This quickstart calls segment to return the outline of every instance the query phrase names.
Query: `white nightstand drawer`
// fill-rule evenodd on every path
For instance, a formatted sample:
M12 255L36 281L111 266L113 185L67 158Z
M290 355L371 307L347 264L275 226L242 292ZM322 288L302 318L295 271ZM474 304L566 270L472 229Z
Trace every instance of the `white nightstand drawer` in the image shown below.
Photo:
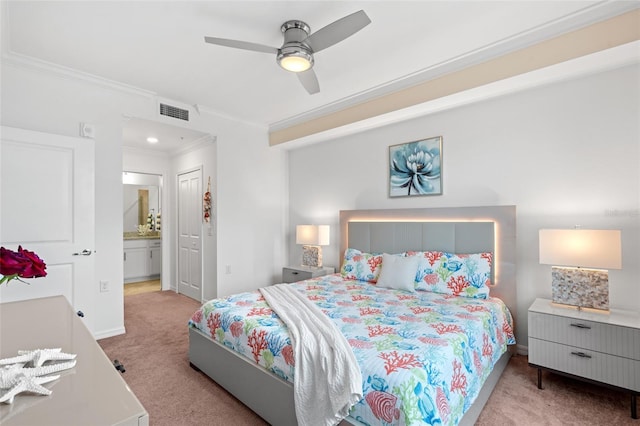
M533 338L530 338L528 351L529 363L582 377L635 391L640 391L640 361L594 351Z
M636 328L624 327L581 319L541 313L529 311L529 336L532 338L561 343L565 345L606 353L636 360L640 360L640 329Z
M282 274L282 279L284 283L290 283L309 279L319 277L330 274L333 274L335 271L333 267L326 267L326 266L317 268L315 267L300 266L298 267L284 267Z
M312 272L308 271L301 270L289 268L284 267L283 270L283 282L289 283L309 279L313 277Z

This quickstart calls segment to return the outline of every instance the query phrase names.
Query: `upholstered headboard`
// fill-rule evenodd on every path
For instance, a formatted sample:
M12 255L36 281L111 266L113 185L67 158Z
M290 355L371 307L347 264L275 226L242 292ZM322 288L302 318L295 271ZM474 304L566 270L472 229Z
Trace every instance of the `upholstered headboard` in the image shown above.
M340 251L342 255L347 248L354 248L367 252L376 252L399 253L410 250L419 251L429 250L446 251L454 253L467 253L490 252L494 253L492 277L491 295L502 299L511 311L515 320L517 307L516 278L515 206L490 206L484 207L435 208L427 209L355 210L340 211Z

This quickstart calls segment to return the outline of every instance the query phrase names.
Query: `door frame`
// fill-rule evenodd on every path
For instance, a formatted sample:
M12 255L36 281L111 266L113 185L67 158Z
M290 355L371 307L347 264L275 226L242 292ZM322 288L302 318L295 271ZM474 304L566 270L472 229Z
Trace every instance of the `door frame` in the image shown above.
M176 172L175 179L175 201L174 205L175 221L175 230L173 233L175 238L175 242L174 246L176 255L175 257L176 263L175 274L176 292L182 294L180 291L180 267L179 254L180 246L179 223L180 219L179 212L179 177L181 175L198 171L201 185L201 192L200 196L201 201L204 193L203 180L203 172L204 166L200 163L199 165L184 169ZM200 257L200 274L201 278L200 293L200 301L203 301L204 287L204 261L203 244L204 230L203 221L200 219L200 245L199 249Z

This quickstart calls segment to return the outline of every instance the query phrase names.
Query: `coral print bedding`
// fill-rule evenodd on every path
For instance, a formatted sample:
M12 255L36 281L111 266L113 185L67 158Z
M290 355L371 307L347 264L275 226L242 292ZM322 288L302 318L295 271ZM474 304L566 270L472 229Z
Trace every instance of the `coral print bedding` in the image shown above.
M420 262L415 279L416 289L451 295L480 298L486 299L489 295L489 290L491 283L491 266L493 257L493 253L458 254L436 251L414 252L410 251L403 254L408 257L415 256L420 257Z
M291 284L317 305L335 324L349 342L362 373L364 398L351 408L350 416L367 425L456 425L473 402L494 365L510 344L515 344L511 315L503 302L495 298L479 299L425 291L408 291L379 287L364 281L344 279L341 275L337 274ZM240 353L282 378L292 382L295 362L290 338L286 327L265 301L258 290L209 301L193 314L190 324L222 344Z

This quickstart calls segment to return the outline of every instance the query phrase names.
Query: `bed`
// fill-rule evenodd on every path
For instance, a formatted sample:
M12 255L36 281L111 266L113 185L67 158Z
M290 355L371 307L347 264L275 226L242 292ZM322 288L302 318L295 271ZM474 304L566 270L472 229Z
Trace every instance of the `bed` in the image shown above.
M340 252L361 261L360 253L395 253L404 257L436 253L454 254L483 253L490 257L489 284L490 298L456 296L429 291L406 291L378 286L366 277L357 276L352 262L338 274L290 284L319 306L326 315L334 321L349 343L360 365L377 364L378 371L361 368L364 399L354 406L342 424L473 424L511 356L515 310L515 206L457 208L344 211L340 213L341 239ZM204 372L272 425L296 425L290 339L276 334L266 337L269 331L283 328L260 292L250 292L208 302L195 313L189 329L190 348L189 355L192 366ZM448 266L469 260L464 257L448 258ZM479 291L472 286L466 286L472 295ZM415 328L416 324L423 328L428 318L427 330ZM245 348L245 356L236 351ZM478 334L470 331L479 326ZM481 320L471 318L477 313Z

